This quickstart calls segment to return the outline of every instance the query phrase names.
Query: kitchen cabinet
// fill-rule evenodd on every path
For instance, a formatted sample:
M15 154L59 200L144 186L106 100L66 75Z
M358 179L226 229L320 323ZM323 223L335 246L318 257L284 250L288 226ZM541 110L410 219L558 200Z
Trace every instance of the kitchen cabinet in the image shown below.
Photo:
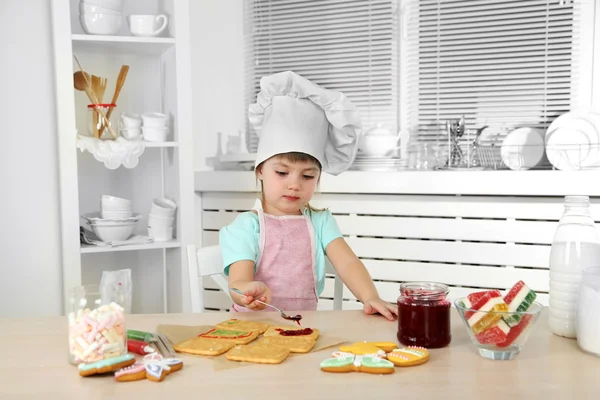
M133 286L132 313L182 312L189 301L185 247L194 242L193 142L192 125L189 0L125 0L121 28L115 35L94 35L85 33L79 21L79 0L52 0L52 32L56 94L57 144L59 171L64 312L69 310L68 292L71 288L83 284L99 283L103 270L131 269ZM74 55L87 73L109 78L103 102L110 102L121 66L128 65L129 69L125 83L120 93L112 120L115 125L121 112L139 113L160 112L170 116L170 134L165 142L147 142L138 164L131 169L121 165L115 169L110 169L88 152L77 148L78 135L87 134L89 100L84 92L74 90L73 75L79 68ZM142 214L133 234L148 236L148 217L153 199L165 197L177 202L173 240L111 247L80 244L79 228L85 224L82 215L100 211L100 199L105 194L132 200L134 214ZM126 17L133 14L164 14L168 16L168 28L156 37L131 36Z

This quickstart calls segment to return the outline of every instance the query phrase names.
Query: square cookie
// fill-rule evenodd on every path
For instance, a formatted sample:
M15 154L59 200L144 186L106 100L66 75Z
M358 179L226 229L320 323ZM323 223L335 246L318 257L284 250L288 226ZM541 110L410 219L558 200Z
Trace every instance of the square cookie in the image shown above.
M206 332L199 334L198 337L207 339L228 341L237 344L247 344L253 341L260 334L256 331L246 331L214 328Z
M310 338L300 337L269 336L263 336L254 343L259 344L263 344L269 346L279 346L288 349L292 353L308 353L315 345L316 341Z
M230 319L219 323L214 326L218 329L225 329L245 331L255 331L261 334L265 332L269 327L270 325L263 323L251 321L247 321L236 319Z
M264 336L292 337L312 338L310 339L315 340L319 337L319 330L315 329L299 327L287 326L271 326L264 334ZM312 333L304 335L293 336L289 336L281 335L281 331L295 331L304 330L306 329L311 329Z
M239 345L234 347L225 354L226 358L233 361L243 361L252 363L269 364L278 364L284 361L288 356L290 352L288 349L280 346L273 346L256 342L249 345Z
M217 356L226 352L236 345L234 342L228 341L199 338L193 338L172 346L174 350L180 353L192 354L196 355Z

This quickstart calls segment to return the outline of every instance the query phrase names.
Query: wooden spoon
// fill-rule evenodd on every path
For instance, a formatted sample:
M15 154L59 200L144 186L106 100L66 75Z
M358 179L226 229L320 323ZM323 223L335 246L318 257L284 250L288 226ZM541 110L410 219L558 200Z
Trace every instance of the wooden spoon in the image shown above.
M76 90L83 91L86 93L92 104L99 104L97 99L94 93L90 89L91 85L90 78L89 74L85 73L86 72L80 70L74 73L74 86ZM98 108L96 110L102 115L104 119L103 123L103 127L107 127L109 131L113 138L117 138L116 134L110 125L108 125L108 120L106 115L102 109Z
M122 88L124 84L128 73L129 67L128 65L122 65L118 76L114 94L110 104L116 104L119 95ZM109 119L115 107L111 107L107 115ZM99 134L102 135L104 127L101 127Z

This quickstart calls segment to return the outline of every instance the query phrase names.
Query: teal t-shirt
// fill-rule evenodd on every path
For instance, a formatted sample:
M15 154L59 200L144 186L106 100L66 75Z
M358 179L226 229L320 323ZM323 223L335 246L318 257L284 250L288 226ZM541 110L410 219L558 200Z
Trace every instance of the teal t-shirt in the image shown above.
M232 263L243 260L249 260L254 262L255 274L260 265L256 265L259 254L259 238L260 232L258 215L253 212L249 211L239 214L234 221L220 230L219 237L224 266L224 273L227 277L229 273L229 267ZM330 242L342 235L335 219L329 210L314 211L307 208L303 211L313 225L316 243L316 283L317 295L321 294L324 288L326 267L326 258L325 249Z

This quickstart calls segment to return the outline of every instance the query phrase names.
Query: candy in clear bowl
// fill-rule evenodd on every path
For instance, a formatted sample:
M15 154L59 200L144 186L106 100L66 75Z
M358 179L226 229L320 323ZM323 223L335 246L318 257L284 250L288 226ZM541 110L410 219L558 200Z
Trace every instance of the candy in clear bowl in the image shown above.
M509 360L515 358L524 348L531 330L535 324L542 309L542 304L534 302L524 311L495 311L493 307L491 311L485 311L469 307L470 303L466 297L456 299L454 303L472 342L482 357L495 360Z

